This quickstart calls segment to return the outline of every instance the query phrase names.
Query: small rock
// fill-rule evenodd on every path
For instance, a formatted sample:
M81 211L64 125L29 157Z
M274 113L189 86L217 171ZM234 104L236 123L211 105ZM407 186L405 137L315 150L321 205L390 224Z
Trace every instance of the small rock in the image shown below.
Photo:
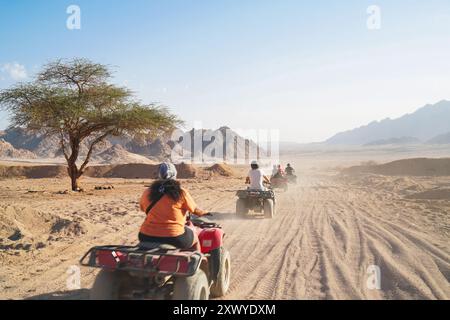
M21 240L19 239L23 238L23 236L20 230L15 230L14 234L13 234L7 238L10 240L13 241Z
M95 190L110 190L114 189L114 186L110 185L106 185L104 186L95 186Z
M46 247L45 243L41 242L38 242L35 247L37 248L35 249L41 249Z

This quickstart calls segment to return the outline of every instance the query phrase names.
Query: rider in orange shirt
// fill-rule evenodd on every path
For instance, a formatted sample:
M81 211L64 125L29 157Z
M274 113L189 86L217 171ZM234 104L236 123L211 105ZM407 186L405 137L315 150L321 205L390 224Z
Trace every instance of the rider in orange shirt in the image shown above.
M144 242L155 242L173 245L179 248L184 249L195 248L199 249L198 239L193 229L186 226L186 219L187 211L199 216L208 215L208 213L198 208L195 202L187 190L181 187L180 182L176 180L177 171L174 165L170 163L162 163L159 168L158 178L142 195L140 201L140 209L145 212L147 216L140 229L139 236L139 241Z

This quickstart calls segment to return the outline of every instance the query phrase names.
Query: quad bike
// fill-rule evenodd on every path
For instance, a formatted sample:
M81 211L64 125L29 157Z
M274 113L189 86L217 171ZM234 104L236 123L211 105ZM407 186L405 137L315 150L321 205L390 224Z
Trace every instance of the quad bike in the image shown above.
M289 190L288 189L288 178L285 176L278 176L276 175L272 177L270 181L273 188L276 189L282 189L285 191Z
M295 184L297 184L297 176L293 174L287 174L286 177L288 181L288 183Z
M90 299L97 300L136 299L177 300L207 300L211 297L222 297L227 293L230 282L231 265L229 252L223 247L224 232L219 225L202 218L193 218L189 215L187 224L194 227L201 246L201 252L193 250L182 250L170 245L158 243L140 243L136 246L119 246L113 245L92 247L80 260L80 265L101 268L90 292Z
M275 195L272 189L266 191L246 189L248 190L241 190L237 191L238 198L236 204L236 214L239 216L244 217L248 216L250 210L251 211L264 214L264 218L272 219L275 213Z

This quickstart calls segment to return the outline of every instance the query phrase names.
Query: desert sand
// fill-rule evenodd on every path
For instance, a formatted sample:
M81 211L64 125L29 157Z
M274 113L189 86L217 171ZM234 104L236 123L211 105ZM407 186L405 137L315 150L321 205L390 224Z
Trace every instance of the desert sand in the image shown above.
M221 223L226 233L225 243L232 256L232 276L230 292L224 299L450 299L450 293L450 175L423 176L419 175L385 175L368 172L349 172L340 170L370 160L367 164L380 163L387 159L372 154L351 156L297 155L290 153L283 157L283 163L290 162L299 170L299 181L286 192L277 192L276 216L272 221L256 218L239 219L235 217L235 191L244 187L243 178L246 170L241 167L209 171L200 169L194 177L181 181L191 191L199 206L214 213L213 219ZM109 177L105 178L84 177L82 181L85 193L64 192L69 184L67 177L32 179L12 177L0 180L0 299L87 299L97 270L81 267L81 290L67 290L66 284L69 266L78 265L78 260L91 246L111 244L135 244L139 227L145 215L138 211L137 200L144 189L153 180ZM380 268L381 286L379 290L367 285L369 276L368 270L373 264ZM95 186L115 186L109 190L95 190Z

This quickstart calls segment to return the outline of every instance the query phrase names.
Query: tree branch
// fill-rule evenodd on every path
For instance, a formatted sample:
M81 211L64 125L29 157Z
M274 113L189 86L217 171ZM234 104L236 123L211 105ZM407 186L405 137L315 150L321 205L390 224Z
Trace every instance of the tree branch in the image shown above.
M66 151L66 149L64 141L64 134L62 130L60 132L60 142L62 151L67 162L69 161L69 157Z
M109 135L114 131L112 130L106 132L105 133L98 137L92 142L90 146L87 154L86 157L79 170L79 174L80 176L84 173L84 169L85 169L89 161L92 154L94 148L97 144L101 142Z

